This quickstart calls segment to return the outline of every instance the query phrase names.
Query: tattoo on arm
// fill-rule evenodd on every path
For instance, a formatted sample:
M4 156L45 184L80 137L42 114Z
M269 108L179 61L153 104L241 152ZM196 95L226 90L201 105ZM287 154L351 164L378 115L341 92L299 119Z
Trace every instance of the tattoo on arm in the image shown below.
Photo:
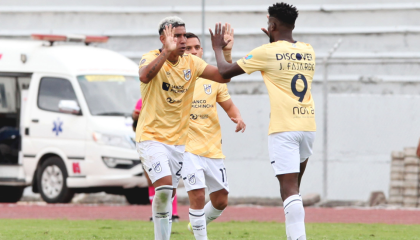
M166 53L163 53L159 55L158 60L154 65L147 75L145 76L148 78L150 78L153 73L154 73L156 68L162 60L163 59L167 58L166 57Z

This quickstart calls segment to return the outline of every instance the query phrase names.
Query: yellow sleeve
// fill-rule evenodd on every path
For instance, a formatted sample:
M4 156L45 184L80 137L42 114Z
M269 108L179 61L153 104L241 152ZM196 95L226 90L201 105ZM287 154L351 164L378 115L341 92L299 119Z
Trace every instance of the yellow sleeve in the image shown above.
M223 102L229 100L231 98L226 84L219 84L216 100L216 102Z
M159 54L158 54L154 52L150 52L145 54L144 54L141 59L139 63L139 69L148 65L155 59L156 59Z
M237 64L248 74L250 74L256 71L264 71L267 63L267 56L265 48L261 45L260 47L253 49L249 54L242 58L237 61Z
M194 55L191 55L194 64L195 70L196 71L194 71L196 75L195 78L201 76L204 70L208 64L205 61L198 57Z

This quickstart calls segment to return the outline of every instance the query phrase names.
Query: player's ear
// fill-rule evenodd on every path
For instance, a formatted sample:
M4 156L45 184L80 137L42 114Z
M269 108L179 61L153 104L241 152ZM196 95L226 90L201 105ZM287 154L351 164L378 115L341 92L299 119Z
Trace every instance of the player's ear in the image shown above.
M160 35L160 40L162 44L164 44L165 38L163 34Z

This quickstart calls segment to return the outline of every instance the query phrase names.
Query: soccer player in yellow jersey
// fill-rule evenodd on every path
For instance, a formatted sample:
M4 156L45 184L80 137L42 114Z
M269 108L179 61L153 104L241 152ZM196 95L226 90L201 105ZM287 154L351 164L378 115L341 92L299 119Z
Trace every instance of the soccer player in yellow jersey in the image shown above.
M235 63L231 64L224 60L222 50L226 43L223 38L225 30L220 23L216 25L215 34L210 30L213 48L215 52L219 71L223 77L230 78L243 73L249 74L260 70L268 91L271 109L268 141L269 155L274 172L280 183L280 191L284 208L287 239L296 240L305 240L306 236L304 220L305 214L299 191L300 181L305 170L308 158L312 155L312 145L314 141L316 128L314 101L311 92L311 85L315 68L315 55L311 44L295 41L292 36L298 12L294 6L283 3L277 3L268 8L268 29L261 29L268 35L270 42L254 49L246 56Z
M217 68L208 64L199 57L184 54L186 47L186 31L184 21L177 17L167 17L159 23L160 40L163 45L161 49L154 50L143 55L139 65L139 73L141 93L143 104L138 121L136 132L137 149L143 166L153 184L156 192L152 206L155 240L170 240L171 226L171 218L172 213L171 200L174 195L179 181L187 137L189 121L189 117L196 78L201 77L223 83L229 82L231 79L224 79L219 73Z
M189 216L190 221L188 228L195 236L195 240L207 240L207 236L206 225L220 216L227 205L228 201L228 194L229 190L226 170L223 161L225 157L222 152L222 144L221 131L217 112L216 103L220 105L228 115L236 124L236 132L244 131L246 126L241 117L239 110L234 104L228 92L226 84L217 83L203 78L198 78L196 84L190 116L190 122L183 167L181 171L185 186L189 196L190 203ZM199 39L194 33L187 33L186 52L201 58L203 54L203 50ZM224 38L232 40L228 44L224 49L224 55L227 56L227 61L231 62L230 54L233 44L233 30L229 26ZM210 201L205 205L205 189L207 186L210 197Z

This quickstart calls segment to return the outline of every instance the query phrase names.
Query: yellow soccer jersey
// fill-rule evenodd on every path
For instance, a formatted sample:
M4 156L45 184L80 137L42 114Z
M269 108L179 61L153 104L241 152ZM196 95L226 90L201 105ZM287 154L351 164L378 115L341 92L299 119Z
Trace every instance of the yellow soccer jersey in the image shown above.
M261 71L262 76L268 90L271 108L269 134L277 132L296 131L316 131L315 114L315 108L313 98L311 94L311 84L313 79L315 67L315 54L311 45L301 42L292 43L285 41L277 41L254 49L245 57L236 62L247 74L257 71Z
M188 138L186 147L186 151L197 155L209 158L225 158L222 152L221 134L221 130L218 117L216 103L219 102L223 102L229 100L230 98L226 84L222 84L207 79L199 78L196 83L193 100L190 113L190 124L188 134Z
M141 94L143 103L136 130L136 141L139 142L147 140L153 140L170 145L185 145L187 138L189 121L189 117L196 79L202 74L207 65L202 59L190 54L179 57L177 64L166 61L156 76L147 84L141 82ZM155 50L143 55L139 68L141 68L149 64L160 54L160 50Z

